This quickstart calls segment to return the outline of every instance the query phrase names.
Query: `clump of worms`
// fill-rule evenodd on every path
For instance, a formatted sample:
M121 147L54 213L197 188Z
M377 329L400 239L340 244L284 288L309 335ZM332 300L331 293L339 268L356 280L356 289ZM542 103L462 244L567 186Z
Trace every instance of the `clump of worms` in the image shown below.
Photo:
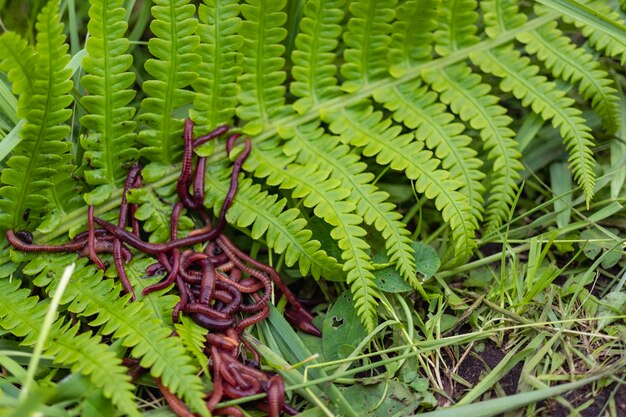
M250 138L246 138L244 148L233 163L230 185L217 220L213 223L203 204L207 157L197 157L194 170L193 163L194 148L228 133L229 126L221 126L205 135L194 138L192 120L186 119L184 126L184 148L181 173L176 186L178 200L172 209L169 242L156 244L141 239L141 225L134 215L138 206L127 201L127 191L142 186L141 167L135 164L129 171L124 185L117 226L94 216L94 206L88 206L88 230L78 235L68 243L57 245L43 245L33 244L30 232L7 230L6 235L8 240L16 249L27 252L77 252L83 256L88 256L97 267L104 270L107 266L97 255L103 252L112 253L114 266L125 292L131 294L131 300L135 299L134 291L126 273L125 266L132 258L130 247L144 254L156 257L156 262L148 267L146 273L151 276L165 271L165 279L144 289L143 295L173 286L177 289L180 299L172 311L173 321L178 322L181 314L187 315L200 325L207 329L205 349L210 358L209 364L214 387L206 396L206 407L215 415L243 416L242 410L233 406L217 408L218 404L225 398L236 399L266 392L268 398L257 403L257 407L276 417L283 411L294 416L298 411L285 403L284 383L280 375L261 371L258 353L241 337L245 329L269 316L268 303L273 290L283 295L289 304L284 313L287 320L301 330L317 336L322 334L312 323L313 318L283 282L276 270L246 254L222 233L226 225L226 214L237 192L239 174L251 148ZM157 379L157 384L171 409L180 417L195 416L184 403ZM178 236L178 223L183 210L197 215L204 225L182 238ZM235 133L226 139L226 154L230 154L240 135ZM203 245L203 250L197 251L190 247Z

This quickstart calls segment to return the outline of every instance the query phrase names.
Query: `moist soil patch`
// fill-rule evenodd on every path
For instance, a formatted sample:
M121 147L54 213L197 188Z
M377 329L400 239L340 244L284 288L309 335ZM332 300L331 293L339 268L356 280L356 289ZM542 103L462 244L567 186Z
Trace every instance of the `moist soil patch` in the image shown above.
M598 391L590 385L566 394L563 397L574 409L585 405L584 409L579 410L580 416L585 417L626 417L626 385L614 383L607 386ZM470 388L458 383L453 384L451 391L451 397L456 401L460 400L470 389L478 384L480 380L496 367L507 353L490 341L482 346L468 354L458 367L457 374L470 384ZM535 416L556 417L568 417L572 415L571 409L561 404L553 398L537 404ZM498 381L501 388L508 395L513 395L517 393L523 362L520 362ZM614 397L615 407L610 408L608 403ZM449 366L453 369L457 361L450 361Z

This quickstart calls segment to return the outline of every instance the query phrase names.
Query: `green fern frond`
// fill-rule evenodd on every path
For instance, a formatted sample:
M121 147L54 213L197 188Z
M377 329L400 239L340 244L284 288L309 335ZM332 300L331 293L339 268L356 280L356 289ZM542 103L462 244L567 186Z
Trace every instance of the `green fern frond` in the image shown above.
M518 0L482 0L480 4L483 12L483 18L485 26L485 32L490 38L495 39L500 35L508 31L523 25L527 20L526 15L519 12Z
M240 6L241 12L245 19L241 27L240 34L245 38L241 50L243 57L241 64L243 73L237 81L240 87L239 98L241 104L237 111L237 116L243 120L248 121L244 129L248 134L258 134L267 126L272 124L272 117L279 116L287 111L284 97L286 90L284 83L287 75L283 69L285 62L283 56L285 49L282 43L287 34L287 30L282 27L287 19L286 14L282 11L287 0L248 0L246 4Z
M335 62L337 49L342 29L339 24L343 18L344 14L343 7L346 0L314 0L307 2L304 6L304 15L300 23L300 31L296 37L295 42L296 47L292 54L294 65L292 72L294 80L290 85L290 90L293 95L300 98L292 105L302 115L312 107L340 95L340 90L337 84L337 68Z
M149 27L156 37L149 39L148 48L155 59L146 60L145 69L154 78L143 82L143 89L147 97L142 100L140 120L148 126L139 133L138 139L145 146L140 153L151 161L172 164L180 160L183 147L182 134L184 117L175 112L182 107L191 104L194 98L194 93L187 89L198 77L196 69L200 62L200 56L196 53L199 43L199 37L195 34L198 22L194 17L196 7L187 0L155 0L151 9L154 19Z
M437 17L440 0L411 0L398 3L396 10L396 20L392 26L392 33L388 59L391 65L389 71L394 77L400 77L409 69L417 63L424 61L432 56L434 38L433 33L437 26Z
M0 58L0 70L5 71L12 84L12 89L13 93L19 96L17 108L17 116L21 118L26 118L28 111L28 103L32 95L34 75L37 59L35 55L35 49L17 34L13 32L6 32L0 36L0 49L4 52Z
M594 141L589 128L581 116L581 112L572 106L574 101L566 96L564 92L556 87L554 83L547 81L545 77L538 75L539 67L530 64L529 58L519 56L519 52L510 47L506 47L487 52L471 54L471 59L482 70L502 78L500 85L503 91L512 93L522 101L522 105L529 107L545 120L551 120L554 127L559 129L566 147L570 155L569 161L574 177L580 185L589 204L594 192L595 176L594 172L595 160L593 156L592 148Z
M304 166L292 163L286 169L282 169L284 157L280 148L265 150L257 148L249 157L250 164L256 176L267 176L267 184L290 190L293 198L300 199L305 207L312 208L316 216L323 219L332 226L331 237L338 242L344 262L343 270L347 272L346 281L351 287L357 312L366 328L371 331L375 326L375 322L378 291L375 285L369 253L370 247L362 238L368 233L358 225L364 220L354 213L356 206L346 200L351 191L343 187L340 181L329 177L330 171L322 170L312 163Z
M448 0L440 3L439 10L439 27L435 34L435 51L440 55L444 56L463 48L476 44L480 40L476 35L477 27L476 23L478 19L477 6L476 0Z
M86 73L81 79L81 83L88 93L81 98L81 103L87 112L80 120L81 124L91 132L82 137L81 144L85 150L84 157L87 168L84 173L86 182L91 185L98 185L96 189L84 196L88 204L97 204L107 200L113 190L120 187L124 180L128 163L138 158L138 153L134 146L136 135L134 131L137 124L132 120L136 108L128 106L135 96L135 91L128 88L134 84L135 74L129 71L133 60L131 55L127 53L129 42L124 36L128 25L125 20L125 10L121 7L124 0L91 0L90 17L88 28L90 35L86 43L87 54L83 60L83 68Z
M71 326L61 317L52 327L44 348L44 354L54 357L55 363L70 367L73 372L79 372L90 377L95 386L103 390L104 394L111 399L124 414L131 416L139 416L137 409L133 386L127 373L127 368L122 365L121 361L107 345L102 344L99 336L93 336L88 332L77 335L80 325ZM20 280L0 279L0 301L3 307L0 311L0 327L23 339L21 343L27 346L33 346L38 338L49 304L35 296L31 296L28 289L20 288Z
M372 81L378 80L385 77L388 72L387 56L391 39L389 35L392 27L390 23L394 17L394 7L397 0L362 0L350 2L349 9L352 14L347 26L347 30L344 34L344 40L346 47L344 54L345 63L341 67L341 74L346 81L342 84L342 89L349 92L353 92L363 87Z
M468 198L472 216L478 220L482 220L484 186L482 184L485 175L480 170L482 163L476 156L476 152L469 146L472 138L462 134L464 128L462 124L454 122L455 119L438 100L438 95L423 85L419 79L399 86L391 90L386 89L375 91L374 98L392 112L395 120L415 130L415 138L419 141L424 141L427 147L434 151L435 155L442 161L442 167L450 173L450 179L458 180L461 185L459 191Z
M423 194L429 199L434 200L436 208L440 211L445 222L449 224L452 232L457 262L465 260L475 246L475 231L477 227L477 219L471 213L471 209L467 198L457 190L462 186L458 181L450 178L449 172L438 168L440 162L430 151L423 149L423 142L415 141L413 134L400 134L402 127L392 124L389 119L383 119L382 113L374 110L366 103L340 112L329 114L330 128L334 133L340 135L344 141L358 147L362 147L364 156L376 156L377 163L399 171L404 171L408 178L415 180L415 190Z
M304 276L310 272L316 279L321 276L330 277L342 275L342 271L335 259L322 250L320 242L312 238L312 233L306 226L306 221L300 215L299 209L294 208L286 209L286 199L277 200L277 195L263 191L258 184L253 184L250 179L244 179L239 182L237 195L226 216L229 223L242 227L251 227L251 235L252 239L259 239L266 233L266 243L277 253L285 253L285 265L291 266L298 262L300 273ZM206 178L207 188L205 196L205 205L219 211L229 187L229 169L211 169Z
M507 219L518 189L517 183L520 179L520 173L523 169L520 159L521 155L517 148L517 143L514 138L515 134L509 127L512 120L507 114L507 110L498 104L499 98L490 94L490 87L482 82L480 75L476 74L465 64L458 64L440 71L427 71L422 74L425 81L431 85L433 89L439 92L441 101L446 104L465 122L469 123L472 128L479 131L484 144L488 159L493 160L493 166L486 189L489 190L488 202L486 210L486 228L490 230L499 226Z
M555 77L559 77L566 81L578 83L580 91L585 98L590 101L597 114L602 119L605 130L610 133L617 131L621 123L617 92L613 87L614 83L605 71L599 69L599 64L596 57L589 53L585 49L577 47L557 28L556 22L551 22L534 31L521 34L516 38L525 44L527 53L536 55L552 73Z
M21 131L22 141L14 148L12 157L7 161L7 167L2 171L1 182L6 185L0 188L0 210L0 228L4 229L12 227L23 228L29 224L37 225L44 212L58 208L55 202L50 200L50 191L55 187L67 187L66 179L59 184L55 175L59 169L70 164L69 143L64 140L70 130L64 123L71 115L71 110L67 109L73 98L67 93L72 89L71 70L66 67L70 59L58 12L59 1L52 0L44 7L37 20L37 62L32 91L32 96L28 102L27 122Z
M198 13L200 23L197 33L200 37L200 45L197 51L201 58L201 63L198 69L198 78L192 85L195 92L194 106L189 113L197 126L196 133L204 133L221 124L230 124L235 114L235 108L238 103L237 96L240 91L236 81L241 72L241 68L237 65L239 57L239 51L243 38L237 33L240 29L239 5L237 0L206 0L204 4L199 4Z
M416 273L414 261L414 251L410 245L411 241L409 232L400 220L402 216L395 210L395 206L387 201L389 195L373 185L374 175L366 171L367 166L364 162L360 162L360 155L350 151L348 146L338 144L338 138L327 134L315 123L289 132L289 139L283 148L287 154L297 154L297 161L303 164L312 161L321 169L331 171L330 177L341 181L341 186L351 191L346 201L354 204L356 208L356 214L362 217L366 224L373 225L384 236L389 262L394 263L406 281L416 288L421 288L420 284L416 277Z

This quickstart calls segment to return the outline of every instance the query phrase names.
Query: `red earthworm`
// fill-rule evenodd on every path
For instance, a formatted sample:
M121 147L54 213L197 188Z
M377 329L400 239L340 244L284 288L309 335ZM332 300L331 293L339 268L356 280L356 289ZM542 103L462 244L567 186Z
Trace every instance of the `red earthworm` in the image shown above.
M224 330L232 326L235 320L232 317L226 320L214 319L203 314L193 313L190 315L195 322L203 327L212 330Z
M177 416L182 417L196 417L179 398L171 392L168 388L164 386L159 378L155 378L155 381L159 389L168 403L168 405Z
M192 166L192 158L193 148L192 150L193 123L191 119L186 119L184 123L184 132L183 136L184 142L184 147L181 171L181 174L177 183L177 193L181 202L182 202L185 207L192 208L196 208L193 200L189 194L189 184Z
M81 250L86 244L86 240L75 242L73 241L65 244L57 245L44 245L27 243L18 238L13 230L9 229L4 233L9 243L15 248L20 251L27 252L45 252L49 253L64 252L72 252Z
M142 295L146 295L152 292L164 289L171 285L176 279L179 270L180 260L180 251L177 249L173 249L172 251L173 262L171 267L168 271L167 277L162 281L147 287L142 291ZM177 237L177 231L180 215L183 207L182 203L177 202L172 210L170 226L170 239L175 240ZM158 258L167 260L164 254L160 254Z
M193 141L193 147L194 149L203 144L224 134L231 128L225 125L223 125L216 128L212 131L205 135L199 137Z
M172 313L173 322L178 322L179 317L181 309L188 304L190 298L190 294L185 283L179 275L177 275L175 280L177 287L179 291L180 300L174 307Z
M240 310L242 300L242 296L240 292L235 288L231 286L224 286L224 289L220 290L231 296L231 301L220 300L226 303L224 307L219 310L223 313L231 315L235 313ZM217 288L221 288L219 281L216 286ZM218 291L216 291L216 299L218 299L217 295Z
M217 409L213 410L212 413L214 415L229 415L232 417L245 417L245 414L238 408L234 406L226 406L228 407L224 407Z
M235 330L241 334L246 328L263 320L269 316L269 308L266 303L261 310L257 313L242 320L235 326Z
M213 346L221 350L231 351L237 349L239 345L238 341L226 336L214 334L215 333L206 333L205 338L206 342Z
M204 192L206 169L206 157L199 157L197 161L196 167L196 171L194 179L193 186L194 191L193 196L194 205L196 209L204 206Z
M125 182L118 217L118 227L123 229L126 225L128 214L128 208L127 193L138 181L142 168L137 165L133 165L130 169ZM125 270L124 264L122 260L122 249L123 245L119 239L115 239L113 245L113 257L118 277L126 293L131 294L131 302L136 299L132 285L129 280Z
M271 267L258 261L244 253L234 246L230 240L224 236L220 236L217 241L220 246L229 256L236 266L239 262L234 258L241 258L255 267L260 269L267 273L271 276L272 280L293 307L297 314L290 314L286 315L287 319L301 330L307 333L320 337L322 332L316 326L312 324L313 317L299 302L295 296L283 282L278 273Z
M322 334L321 331L317 328L307 316L303 316L301 310L291 309L286 309L284 312L284 316L286 320L294 325L304 332L321 338Z
M218 273L217 276L218 280L228 285L232 286L238 290L243 293L254 293L264 288L267 290L268 288L263 281L259 281L257 285L253 286L246 286L240 282L234 281L227 277L221 273Z
M146 242L121 228L117 227L110 223L96 217L94 221L124 242L133 247L147 254L155 255L155 254L167 252L173 249L187 246L191 246L200 243L213 239L221 233L221 229L214 229L209 232L189 237L173 240L167 243L155 244Z
M226 151L229 155L234 145L234 143L241 135L237 133L234 134L233 134L227 139L226 146Z
M88 238L87 243L88 253L89 257L94 264L101 270L105 270L106 268L102 261L98 258L95 248L95 242L94 219L94 206L89 204L87 214L88 212Z
M213 319L225 321L232 319L235 320L231 316L218 311L214 309L207 305L198 303L189 303L184 307L183 311L190 313L201 314Z
M222 377L220 372L221 364L221 359L220 354L218 350L215 346L211 346L211 359L213 366L213 379L214 387L213 392L210 397L206 403L208 410L213 410L220 401L223 395L223 390Z
M267 395L267 400L269 407L268 413L270 417L278 417L283 407L285 400L284 382L280 375L276 374L269 378L266 389Z
M160 252L166 252L173 249L185 246L191 246L196 244L214 239L220 235L226 223L225 216L236 194L238 186L238 176L242 165L249 153L251 148L251 141L246 137L246 145L244 150L238 157L233 166L230 188L223 203L219 217L215 227L210 230L193 236L189 236L185 238L173 240L167 243L161 244L152 244L144 241L121 228L113 225L103 220L96 217L94 220L108 231L126 243L148 254L156 254Z
M113 251L114 242L110 240L96 240L94 249L96 253L112 253ZM129 262L132 256L130 251L126 248L122 246L122 255L125 262ZM88 256L88 249L86 246L78 252L81 256Z

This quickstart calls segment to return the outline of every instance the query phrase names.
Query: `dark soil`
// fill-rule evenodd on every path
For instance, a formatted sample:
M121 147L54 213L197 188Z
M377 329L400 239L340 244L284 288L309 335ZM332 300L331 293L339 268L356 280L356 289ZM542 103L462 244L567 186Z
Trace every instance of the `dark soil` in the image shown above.
M584 409L579 410L581 417L626 417L626 385L613 383L597 391L590 385L564 395L563 397L575 408L586 404ZM473 351L462 361L457 373L473 387L499 363L507 353L491 342L487 342L479 352ZM554 417L568 417L572 415L570 409L560 404L554 398L537 404L535 416ZM521 361L499 380L499 384L507 395L516 395L523 364ZM460 384L455 384L450 395L456 400L460 399L470 389ZM611 412L608 402L613 394L615 404L615 412ZM449 366L454 367L457 362L452 362Z
M563 396L571 405L574 409L588 402L590 403L579 413L583 417L626 417L626 385L614 383L605 387L600 392L594 392L591 386L581 388ZM555 400L549 400L539 404L538 411L540 410L542 415L553 417L569 417L571 414L570 409L562 405ZM610 410L608 402L614 390L615 392L614 396L615 404L615 413Z
M488 341L482 351L478 352L473 352L467 356L461 364L457 374L467 381L473 386L477 384L481 377L488 373L499 364L507 353ZM507 395L511 395L516 393L517 388L523 364L520 362L507 373L504 377L500 379L499 383ZM454 398L460 398L465 392L465 387L455 386Z

